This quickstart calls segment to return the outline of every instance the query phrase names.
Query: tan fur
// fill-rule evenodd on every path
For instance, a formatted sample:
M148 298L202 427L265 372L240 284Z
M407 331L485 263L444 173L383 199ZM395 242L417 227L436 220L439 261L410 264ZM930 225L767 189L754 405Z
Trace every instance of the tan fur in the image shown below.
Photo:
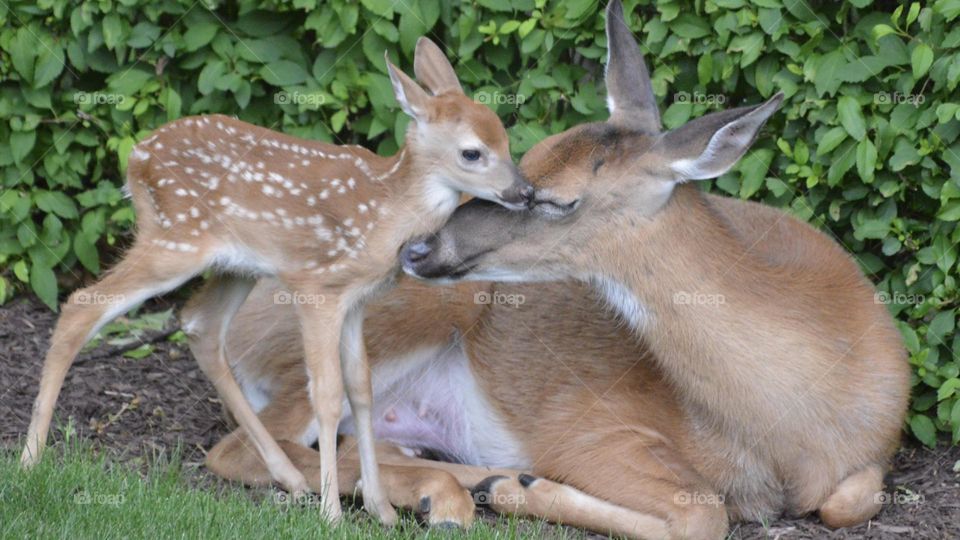
M868 520L878 509L875 497L898 441L909 394L909 369L898 331L854 261L830 237L774 208L705 194L682 180L705 178L736 163L781 97L760 106L717 113L668 133L659 134L659 115L647 108L654 101L638 51L610 55L607 77L612 104L627 104L610 122L581 126L542 141L523 158L522 169L534 182L545 214L512 215L472 203L460 209L432 239L436 245L424 261L454 270L433 275L545 280L575 278L588 282L556 282L537 285L467 284L430 291L406 280L369 310L366 336L374 371L420 346L439 342L445 333L458 329L481 392L520 443L539 480L497 470L506 477L478 483L494 495L494 508L640 538L723 538L728 519L764 519L781 514L798 515L818 510L828 526L848 526ZM302 386L290 374L298 359L267 347L296 340L288 312L264 302L270 287L264 283L240 311L229 346L249 352L243 371L255 370L263 381ZM521 307L489 304L478 312L468 301L478 286L528 299ZM636 49L616 1L608 9L608 43ZM466 486L477 487L476 467L438 463ZM409 335L424 337L374 351L374 344ZM266 342L253 335L267 323L278 324ZM677 294L710 295L714 302L685 302ZM706 152L718 132L726 138L716 152ZM621 303L619 315L604 305L612 298ZM306 426L287 424L284 428L300 434ZM303 401L284 405L291 411L304 408Z
M387 64L400 105L413 117L406 145L395 157L383 158L359 147L345 147L294 138L219 115L183 118L160 128L132 149L129 161L127 185L137 211L138 234L132 251L101 282L72 295L53 335L21 462L28 468L39 460L56 400L67 369L82 345L102 325L146 298L171 290L209 268L219 273L189 308L187 330L201 366L262 459L271 477L295 494L319 488L324 512L333 521L341 515L337 490L336 435L345 391L355 418L365 507L387 524L397 519L380 484L370 417L372 393L362 335L363 304L393 283L397 272L396 254L406 239L437 229L454 209L462 191L515 206L525 205L531 192L511 160L504 128L492 110L465 97L446 58L428 39L417 43L417 64L433 96L392 65ZM223 340L232 319L259 276L276 276L290 289L286 302L294 305L303 331L302 348L310 390L304 393L320 426L320 481L309 484L256 415L230 371ZM466 160L464 150L476 152L478 160Z

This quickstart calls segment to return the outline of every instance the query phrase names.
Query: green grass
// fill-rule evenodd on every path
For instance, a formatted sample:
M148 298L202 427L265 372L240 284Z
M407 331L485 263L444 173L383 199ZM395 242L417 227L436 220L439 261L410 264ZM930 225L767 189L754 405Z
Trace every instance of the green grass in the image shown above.
M467 531L433 530L421 525L412 513L402 513L401 524L391 529L382 527L361 510L347 509L343 521L334 528L322 521L317 507L278 503L269 490L250 491L238 486L221 489L201 489L189 486L177 458L152 460L145 473L111 463L85 446L69 443L48 449L43 461L31 471L20 470L17 453L12 450L0 450L0 536L7 538L92 538L169 537L298 538L468 538L472 539L557 536L565 536L564 531L545 523L502 518L493 523L479 520Z

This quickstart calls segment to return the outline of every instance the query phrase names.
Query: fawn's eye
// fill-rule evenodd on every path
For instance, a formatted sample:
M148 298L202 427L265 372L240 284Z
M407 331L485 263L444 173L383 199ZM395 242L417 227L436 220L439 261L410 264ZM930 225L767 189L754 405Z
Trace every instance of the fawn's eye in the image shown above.
M473 162L479 160L481 156L481 152L478 150L472 149L462 150L461 154L464 159L469 162Z

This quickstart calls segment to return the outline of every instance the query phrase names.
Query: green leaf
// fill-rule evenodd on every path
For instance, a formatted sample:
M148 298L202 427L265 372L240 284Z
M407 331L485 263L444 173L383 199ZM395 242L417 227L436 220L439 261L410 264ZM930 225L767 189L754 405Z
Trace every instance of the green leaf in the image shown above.
M741 182L739 195L741 199L746 199L754 195L763 184L765 178L768 171L774 155L773 151L768 149L757 149L749 152L741 161L739 168L743 176Z
M933 420L921 414L915 414L910 419L910 429L920 442L932 448L937 445L937 429L933 424Z
M937 400L942 401L954 395L956 390L960 389L960 379L954 377L943 382L937 392Z
M197 50L211 42L215 37L220 26L218 22L202 22L191 25L185 33L183 37L186 51L192 52Z
M695 39L704 37L710 34L711 30L709 25L703 18L687 13L681 15L671 22L669 26L672 31L677 35L683 38L690 39Z
M120 17L115 13L110 13L103 19L102 26L102 33L104 43L108 49L115 49L118 44L122 41L124 24Z
M140 346L134 349L128 350L123 353L124 357L135 359L142 359L150 355L154 350L154 346L149 343L145 343Z
M857 145L857 170L860 177L864 183L871 183L874 181L877 158L878 157L876 148L870 139L865 138Z
M847 136L846 131L841 127L834 127L825 133L821 138L817 148L817 154L822 156L827 154L837 147Z
M38 53L38 44L36 39L28 28L19 28L14 38L9 45L9 52L14 67L21 77L28 82L33 82L35 59Z
M205 95L209 94L215 90L216 84L226 72L226 66L224 62L218 60L206 64L201 71L197 80L197 87L201 94Z
M35 262L30 269L30 284L32 289L43 302L55 312L58 305L57 301L58 287L54 272L48 267L40 265Z
M814 82L816 89L818 95L822 96L826 94L833 95L839 87L842 82L842 69L846 62L840 50L835 50L822 56L816 64L816 71L814 77Z
M94 242L90 240L87 234L79 232L74 236L73 248L74 252L78 259L85 268L94 274L100 274L99 255Z
M394 2L390 0L361 0L362 5L376 15L386 19L392 19Z
M290 86L303 83L308 77L307 71L300 65L294 62L287 60L280 60L280 61L263 66L260 71L261 77L270 84L279 87Z
M910 423L911 430L920 442L931 448L936 446L936 429L932 421L926 416L919 414L911 416Z
M914 79L919 80L922 76L926 74L933 62L934 58L934 52L928 45L921 43L916 46L911 54L911 63Z
M48 45L42 48L36 62L34 75L33 88L39 88L44 87L58 77L62 72L65 66L65 57L60 46L55 45Z
M61 217L71 219L76 218L79 216L76 205L72 199L62 192L46 191L41 191L35 195L35 200L37 205L41 210L54 213Z
M887 35L891 34L895 34L896 32L891 26L884 24L878 24L873 27L872 32L875 40L879 41L879 39Z
M937 219L944 221L956 221L960 220L960 200L956 201L951 201L943 205L937 214Z
M29 269L25 261L21 259L14 264L13 267L14 274L20 281L25 283L29 281L29 275L30 277Z
M21 163L27 156L33 148L36 140L36 131L31 130L27 132L15 132L11 133L9 142L12 156L15 163Z
M838 100L838 111L841 124L850 135L855 139L859 141L863 140L866 134L866 124L859 104L854 98L847 96L841 96Z
M939 312L930 323L927 332L927 338L928 342L934 345L946 345L946 335L954 330L955 320L955 315L953 309Z
M510 12L513 11L513 6L509 0L478 0L478 4L494 11Z
M914 165L920 161L921 157L919 153L912 143L903 138L898 138L895 144L894 153L888 161L891 170L895 172L900 171L910 165Z

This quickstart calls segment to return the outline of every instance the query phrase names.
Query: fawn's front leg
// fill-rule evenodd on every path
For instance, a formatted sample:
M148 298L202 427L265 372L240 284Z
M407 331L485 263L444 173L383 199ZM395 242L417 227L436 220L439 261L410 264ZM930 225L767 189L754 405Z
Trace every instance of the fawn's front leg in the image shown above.
M396 523L397 515L381 485L372 424L372 388L363 335L363 316L364 310L362 305L354 305L349 308L343 323L340 344L340 358L346 391L354 419L358 446L363 500L366 510L376 516L385 524L391 525Z
M318 447L320 456L321 498L323 511L331 522L337 522L342 514L339 500L336 455L337 431L342 412L343 384L340 363L339 347L344 313L336 298L322 294L317 287L308 291L294 288L298 297L313 300L308 302L298 302L296 306L300 320L304 346L306 369L309 379L308 385L313 409L319 424Z

